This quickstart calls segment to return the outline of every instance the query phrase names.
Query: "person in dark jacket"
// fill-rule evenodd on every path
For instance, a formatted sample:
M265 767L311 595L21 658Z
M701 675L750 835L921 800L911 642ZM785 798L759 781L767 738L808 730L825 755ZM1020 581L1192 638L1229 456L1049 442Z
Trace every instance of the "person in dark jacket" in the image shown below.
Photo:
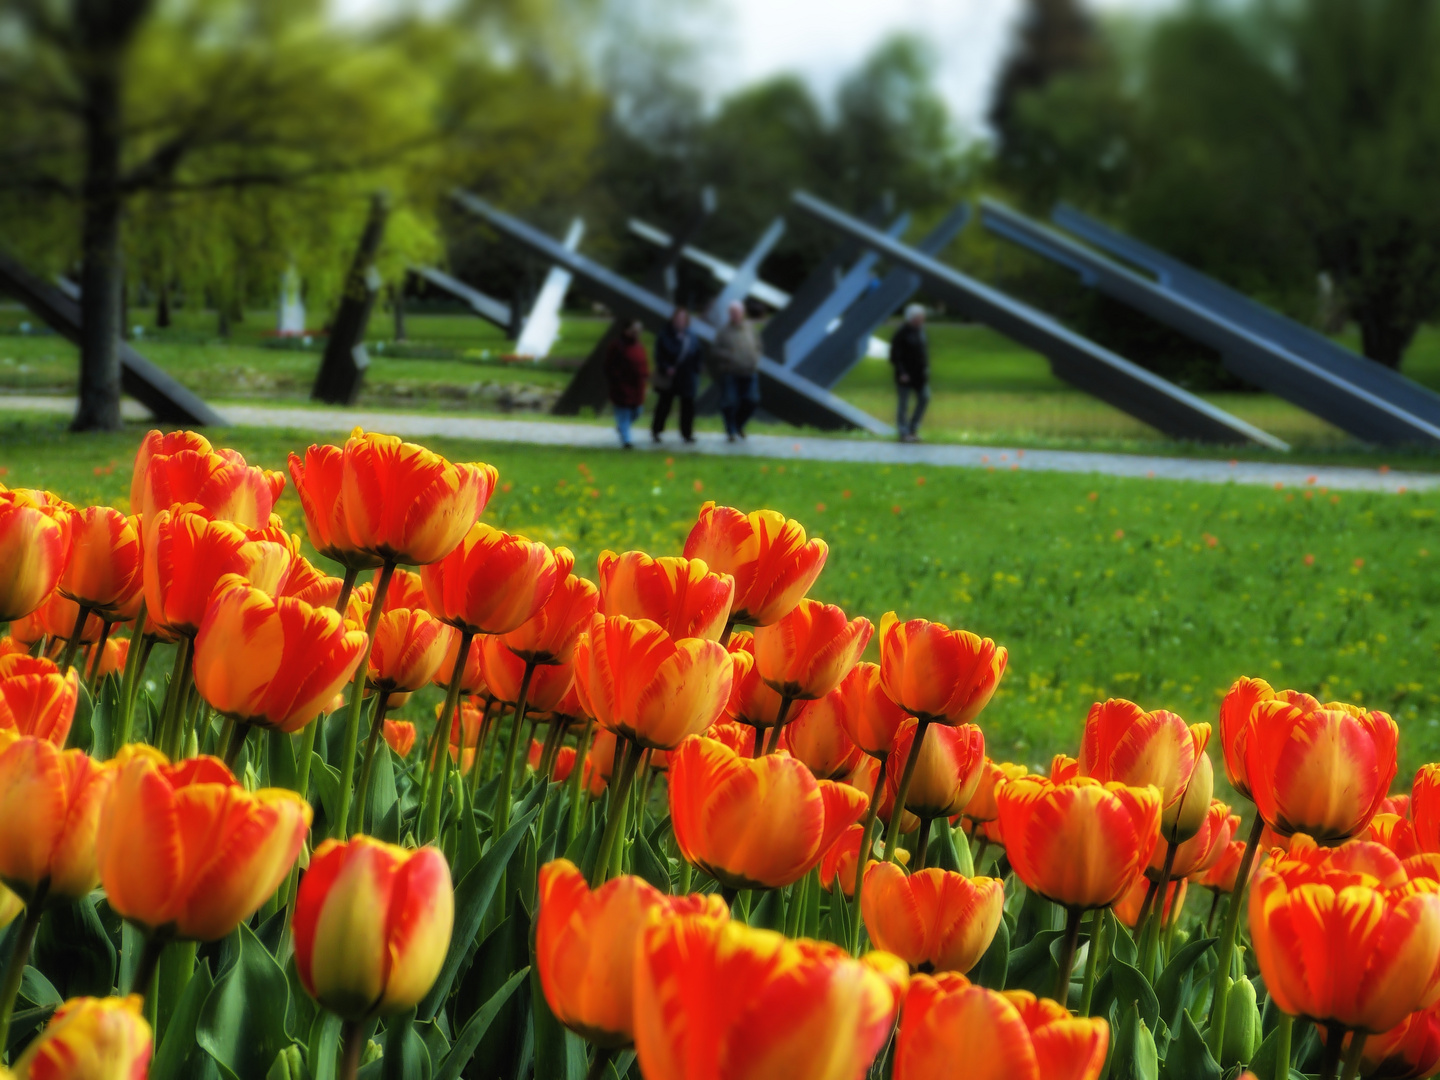
M928 342L924 331L925 311L920 304L912 304L906 308L904 321L891 340L889 360L894 368L897 391L897 427L900 442L919 442L918 427L930 399ZM908 409L911 393L916 397L913 413Z
M694 443L693 426L702 346L698 337L689 328L691 315L685 307L677 305L669 322L655 339L655 371L652 381L657 393L651 428L653 440L660 443L673 402L679 398L679 429L685 443Z
M616 427L623 449L633 449L630 433L632 424L639 419L645 395L650 372L647 354L641 336L642 324L636 319L612 340L606 354L604 367L608 385L609 397L615 411Z
M745 438L746 424L760 402L758 368L761 355L759 340L747 317L743 303L736 301L729 304L727 322L717 330L710 354L712 374L721 393L721 409L729 442Z

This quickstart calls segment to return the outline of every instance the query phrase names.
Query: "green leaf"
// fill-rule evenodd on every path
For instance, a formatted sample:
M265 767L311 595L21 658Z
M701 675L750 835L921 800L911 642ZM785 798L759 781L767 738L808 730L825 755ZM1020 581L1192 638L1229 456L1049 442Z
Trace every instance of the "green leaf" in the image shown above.
M288 1009L289 987L285 974L244 923L236 929L239 952L235 964L219 978L203 1006L196 1031L197 1042L216 1060L225 1076L245 1080L264 1076L276 1057L292 1040L284 1025Z
M1110 1064L1109 1080L1158 1080L1158 1060L1154 1037L1140 1018L1137 1005L1132 1002L1127 1009L1122 1010L1118 1033Z
M196 1044L196 1031L202 1007L214 986L208 962L203 960L198 963L175 1008L150 1069L150 1080L181 1080L194 1074L195 1059L207 1057Z
M643 832L637 835L633 851L634 873L663 893L667 894L671 892L671 883L668 864L655 851Z
M530 955L530 922L521 918L519 912L513 912L483 940L453 1000L451 1013L457 1026L468 1020L507 983L513 973L527 966ZM474 1065L468 1072L473 1076L510 1077L516 1075L525 1034L530 1028L528 983L523 983L501 1007L500 1013L473 1053Z
M98 915L93 897L87 896L75 901L58 901L48 907L41 922L31 958L35 965L46 972L64 999L83 996L103 997L110 994L115 984L117 952Z
M119 679L111 674L103 680L98 697L90 717L91 738L88 750L91 756L101 761L109 760L113 755L114 722L119 713Z
M1110 920L1111 932L1111 955L1117 959L1134 966L1138 964L1139 952L1131 931L1116 918Z
M321 1010L317 1014L311 1030L307 1053L310 1074L314 1080L335 1080L343 1030L342 1020L334 1014Z
M26 966L23 971L18 997L36 1007L51 1008L60 1005L64 999L55 987L39 969L33 966Z
M1221 1080L1222 1071L1188 1013L1182 1012L1177 1033L1167 1049L1164 1075L1167 1080Z
M13 1011L6 1049L13 1061L21 1046L28 1041L30 1035L48 1021L55 1010L55 1005Z
M1009 951L1005 982L1006 989L1024 989L1040 994L1052 993L1056 982L1058 970L1051 951L1051 945L1063 935L1063 930L1045 930L1037 933L1023 947Z
M265 735L270 786L294 789L298 780L298 772L292 736L277 730L266 730Z
M1153 1032L1159 1017L1159 1002L1155 991L1137 968L1120 960L1112 960L1111 970L1113 975L1117 1005L1122 1013L1129 1008L1132 1003L1138 1005L1140 1017Z
M964 873L967 865L973 873L973 866L969 866L968 858L963 863L951 828L947 819L938 817L932 824L932 835L930 851L934 865L943 870ZM965 876L973 876L970 872Z
M1002 918L999 922L996 933L991 943L972 972L973 980L976 984L991 990L1000 991L1005 990L1010 956L1010 932L1008 922Z
M404 1015L391 1017L387 1022L380 1073L382 1080L429 1080L431 1072L430 1057L423 1038L415 1029L415 1011L411 1010Z
M1203 938L1188 943L1174 955L1163 971L1155 987L1160 1013L1172 1030L1176 1030L1179 1021L1178 1014L1185 1007L1190 983L1189 976L1196 963L1219 939Z
M93 742L91 719L95 704L83 680L79 683L75 710L67 737L65 748L70 749L78 748L89 752ZM83 659L77 655L77 661L83 663Z
M444 1062L433 1080L457 1080L462 1069L466 1066L500 1010L531 971L527 968L521 968L477 1010L461 1030ZM325 1080L317 1076L314 1080Z
M849 903L842 891L837 876L829 901L830 906L827 921L827 937L831 942L848 949L850 932Z
M439 977L419 1007L418 1018L426 1021L431 1020L449 993L465 955L477 935L493 897L511 857L539 811L538 804L522 814L494 844L481 860L461 881L455 891L455 916L451 942Z
M340 794L340 772L329 764L315 752L312 757L311 781L320 798L327 820L334 821L338 810Z
M575 1052L566 1037L569 1032L554 1016L544 996L535 961L532 944L530 975L530 998L535 1039L535 1061L534 1080L566 1080L572 1070L571 1056ZM585 1070L584 1059L584 1043L579 1048L582 1076Z
M783 890L778 888L765 889L762 896L752 909L749 924L754 927L784 932L786 908Z

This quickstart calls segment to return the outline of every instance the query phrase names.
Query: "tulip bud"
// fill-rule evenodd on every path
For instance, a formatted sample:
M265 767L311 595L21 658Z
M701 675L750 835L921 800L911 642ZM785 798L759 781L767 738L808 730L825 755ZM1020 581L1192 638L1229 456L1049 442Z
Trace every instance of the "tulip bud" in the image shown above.
M1226 1021L1220 1057L1221 1067L1227 1069L1238 1064L1248 1063L1258 1050L1262 1039L1261 1021L1255 987L1248 978L1242 977L1232 984L1226 998Z
M308 1075L299 1046L294 1043L279 1052L267 1073L265 1080L304 1080Z
M1195 768L1187 788L1179 800L1165 809L1162 815L1161 835L1167 842L1181 844L1197 835L1204 823L1211 804L1214 786L1213 767L1208 755L1203 752L1197 754Z

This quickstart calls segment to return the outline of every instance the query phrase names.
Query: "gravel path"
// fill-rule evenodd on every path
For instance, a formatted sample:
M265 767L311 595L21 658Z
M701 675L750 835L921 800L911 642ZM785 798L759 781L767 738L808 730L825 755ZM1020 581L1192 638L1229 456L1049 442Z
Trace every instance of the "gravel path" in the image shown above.
M767 435L756 434L731 445L719 434L699 433L695 445L685 446L672 431L658 447L649 440L647 427L637 427L636 451L830 461L1097 474L1125 477L1276 486L1320 485L1334 490L1409 491L1440 489L1440 475L1366 468L1263 462L1225 461L1107 453L946 444L903 444L873 439ZM413 438L440 436L498 442L613 450L617 439L611 426L541 420L379 412L359 410L231 405L221 410L235 426L298 429L320 433L344 433L357 426ZM0 397L0 411L74 412L74 401L64 397ZM144 418L145 411L127 400L126 418Z

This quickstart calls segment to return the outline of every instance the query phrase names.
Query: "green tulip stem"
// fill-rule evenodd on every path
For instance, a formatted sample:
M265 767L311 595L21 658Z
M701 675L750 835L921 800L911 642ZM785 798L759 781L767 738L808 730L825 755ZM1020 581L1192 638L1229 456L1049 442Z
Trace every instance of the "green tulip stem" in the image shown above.
M342 841L348 837L347 829L355 776L355 763L359 734L359 725L364 688L368 672L368 665L386 594L396 566L394 562L387 560L382 566L367 619L365 644L352 683L342 747L339 804L332 830L335 838Z
M144 999L144 1013L152 1028L156 1026L158 1007L157 977L160 958L171 939L169 934L156 930L146 930L144 934L143 944L129 992L141 994Z
M775 723L768 734L768 739L764 751L765 756L773 754L778 747L782 730L791 707L795 699L788 695L782 695L780 704L776 717Z
M524 722L529 690L536 666L534 660L527 660L517 697L512 728L504 762L502 774L493 809L494 837L498 839L505 831L509 824L517 751Z
M322 714L305 727L302 737L302 743L297 770L295 791L304 799L309 799L309 779L313 754L319 728L324 719Z
M356 800L355 816L355 832L365 832L365 814L376 752L391 694L389 690L381 690L376 693L376 702L364 752Z
M885 780L886 768L889 755L883 752L877 755L879 765L874 786L871 793L861 837L861 845L857 853L856 869L851 903L850 938L850 951L853 956L858 956L862 921L861 901L865 866L869 858L874 836L874 828L877 817L879 796ZM841 902L838 896L843 896L843 884L835 902Z
M591 887L597 888L606 881L609 874L612 855L618 838L624 832L629 804L629 794L643 750L637 743L618 735L616 740L623 740L624 750L623 758L612 779L610 804L606 824L593 873Z
M147 639L143 632L146 616L146 606L142 597L127 656L125 668L121 679L120 716L115 742L111 749L112 754L128 742L133 728L133 714L134 694L144 659L148 656Z
M1277 1024L1277 1039L1273 1080L1289 1080L1291 1054L1292 1034L1295 1018L1281 1011Z
M226 717L222 725L216 746L218 754L233 773L233 760L238 757L239 745L235 745L232 750L232 744L235 740L236 721L230 717ZM243 739L239 741L243 743Z
M0 1052L6 1045L15 1002L43 914L49 883L47 878L41 882L27 901L24 912L0 986Z
M477 735L476 747L469 776L470 791L472 803L478 791L484 772L484 759L488 746L490 736L495 724L493 713L496 702L493 698L486 701Z
M1109 925L1104 918L1108 909L1100 908L1092 912L1087 950L1087 958L1082 987L1082 995L1077 1015L1088 1017L1090 1012L1104 934Z
M437 714L435 727L428 745L426 757L426 774L421 801L422 815L417 821L423 823L423 830L417 822L417 829L422 837L438 838L444 785L449 770L444 765L449 743L449 738L459 711L465 665L474 635L470 631L461 629L456 659L451 672L444 703ZM461 739L463 744L463 724Z
M343 1023L342 1034L342 1056L336 1080L355 1080L359 1070L361 1058L366 1044L365 1027L362 1022L348 1020Z
M100 678L99 673L103 662L105 648L108 642L111 630L114 624L108 619L102 619L100 635L92 653L91 659L87 665L88 673L85 681L92 694Z
M1080 908L1072 907L1067 909L1067 917L1059 963L1054 999L1063 1006L1068 1007L1068 1003L1071 975L1077 950L1084 910Z
M610 1063L618 1052L615 1048L596 1046L594 1052L594 1056L587 1069L586 1080L602 1080Z
M342 580L342 585L335 604L335 609L343 618L346 613L349 601L360 572L359 568L347 567Z
M1357 1030L1351 1033L1351 1042L1344 1055L1344 1064L1340 1080L1355 1080L1359 1073L1364 1047L1368 1036L1368 1032Z
M914 737L899 781L885 842L885 859L890 862L895 862L898 851L898 843L904 812L905 802L918 761L926 732L930 722L926 716L918 717Z
M1170 876L1173 871L1177 845L1173 843L1167 843L1167 848L1149 920L1145 925L1146 933L1142 957L1141 971L1147 979L1151 979L1162 930L1166 922L1165 904L1169 887Z
M929 844L934 818L921 816L920 821L919 835L915 855L914 871L925 870Z
M569 794L570 816L567 845L574 842L579 833L581 810L580 803L581 793L583 789L585 761L589 748L594 726L594 720L588 718L577 743L576 755L569 778ZM688 863L683 864L688 867Z
M183 709L188 691L191 672L191 659L193 652L193 639L188 636L182 636L176 648L170 683L168 684L161 725L163 740L162 750L171 761L177 760L182 750L183 726Z
M68 673L73 664L73 660L81 642L86 621L91 611L90 607L84 604L79 604L77 617L59 666L62 675Z
M1264 826L1264 821L1257 811L1237 873L1235 887L1228 907L1217 954L1217 964L1212 995L1209 1036L1212 1053L1218 1058L1223 1041L1226 1018L1225 1003L1230 982L1230 973L1240 917L1253 863Z

